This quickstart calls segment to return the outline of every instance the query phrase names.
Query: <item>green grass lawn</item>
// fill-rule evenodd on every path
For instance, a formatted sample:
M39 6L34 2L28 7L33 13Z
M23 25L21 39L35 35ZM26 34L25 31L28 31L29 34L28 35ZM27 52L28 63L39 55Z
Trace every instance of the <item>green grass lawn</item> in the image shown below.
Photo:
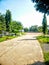
M42 49L42 44L46 44L49 43L49 37L47 36L38 36L37 38L40 43ZM43 49L43 53L45 62L46 65L49 65L49 52L46 52L45 50L45 53Z
M5 37L0 37L0 42L11 39L16 37L18 36L3 36Z
M8 36L0 37L0 42L11 39L19 36L23 35L27 34L24 32L20 32L22 33L17 33L16 36ZM21 34L22 35L20 35L20 34Z
M40 43L49 43L49 36L38 36L37 38Z

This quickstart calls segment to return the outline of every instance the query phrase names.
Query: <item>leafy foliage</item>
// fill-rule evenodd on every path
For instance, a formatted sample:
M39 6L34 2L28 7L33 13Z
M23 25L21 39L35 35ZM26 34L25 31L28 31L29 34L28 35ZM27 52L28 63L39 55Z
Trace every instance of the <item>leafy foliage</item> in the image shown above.
M28 27L24 28L24 32L28 32L30 30L27 28Z
M29 30L31 32L38 32L38 26L36 24L35 26L31 26Z
M19 32L23 29L23 27L21 23L16 21L12 21L11 24L11 28L12 32L16 32L14 33Z
M21 22L16 21L12 21L11 14L12 13L8 10L7 10L5 15L2 15L0 12L0 37L2 37L4 35L10 35L11 32L11 34L14 33L21 32L23 28L23 26ZM3 32L4 32L4 33L3 34Z
M38 28L38 32L42 32L42 26L39 26Z
M36 10L40 12L49 14L49 0L32 0L33 3L35 3Z

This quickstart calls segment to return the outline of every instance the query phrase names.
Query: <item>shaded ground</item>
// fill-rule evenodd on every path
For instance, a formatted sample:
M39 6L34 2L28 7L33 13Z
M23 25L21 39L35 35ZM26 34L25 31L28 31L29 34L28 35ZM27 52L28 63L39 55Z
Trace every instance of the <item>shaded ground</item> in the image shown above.
M38 33L26 33L28 34L21 37L12 39L12 40L5 41L0 43L0 64L3 65L44 65L43 62L44 61L42 51L40 45L36 39L35 37L40 34Z
M45 52L49 52L49 44L42 44L43 51Z

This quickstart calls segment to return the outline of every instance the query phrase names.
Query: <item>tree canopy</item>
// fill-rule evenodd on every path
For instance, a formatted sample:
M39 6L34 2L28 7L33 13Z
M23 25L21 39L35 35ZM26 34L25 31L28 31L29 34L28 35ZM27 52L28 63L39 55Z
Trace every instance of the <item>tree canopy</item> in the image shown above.
M11 11L9 10L8 9L4 15L1 13L0 14L0 34L5 34L5 36L8 32L8 34L13 33L18 33L22 31L23 27L22 23L18 21L13 21L12 18ZM7 32L7 33L6 34L6 32Z
M49 14L49 0L33 0L31 1L36 4L35 5L36 10L40 12Z
M21 23L16 21L12 21L11 24L11 31L15 33L20 32L20 30L24 29L23 28L22 24Z

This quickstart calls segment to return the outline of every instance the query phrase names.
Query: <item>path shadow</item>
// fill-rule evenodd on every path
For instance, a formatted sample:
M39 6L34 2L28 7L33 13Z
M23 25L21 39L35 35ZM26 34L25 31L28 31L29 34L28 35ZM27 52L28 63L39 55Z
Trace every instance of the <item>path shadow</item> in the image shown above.
M32 64L26 64L29 65L49 65L49 61L43 62L37 61L39 62L36 62Z
M34 40L38 40L36 39L21 39L17 41L28 41L31 40L29 41Z
M29 65L49 65L49 61L43 62L37 61L39 62L36 62L32 64L26 64ZM1 63L0 65L2 65Z
M32 38L26 39L27 38L18 40L19 41L24 41L27 40L25 41L32 40L38 40L36 38Z
M35 38L31 39L20 39L23 40L38 40Z

